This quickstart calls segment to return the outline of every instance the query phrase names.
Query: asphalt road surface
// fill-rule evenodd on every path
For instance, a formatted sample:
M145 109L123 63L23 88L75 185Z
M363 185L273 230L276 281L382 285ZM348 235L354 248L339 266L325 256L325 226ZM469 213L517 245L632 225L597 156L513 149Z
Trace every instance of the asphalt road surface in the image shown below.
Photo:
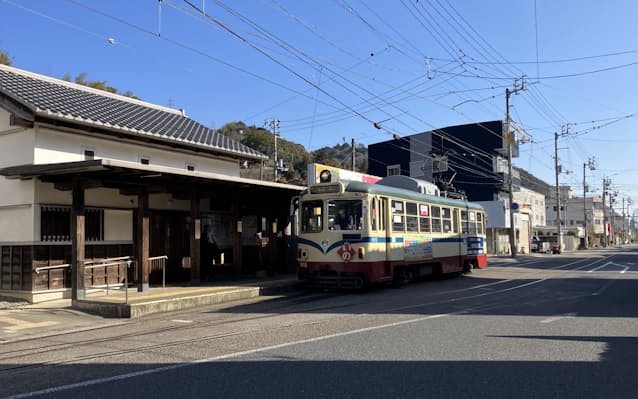
M355 293L307 292L293 297L246 301L223 307L213 307L153 316L93 329L0 344L0 397L105 398L181 398L185 397L220 398L618 398L638 398L638 251L637 247L572 254L494 260L488 268L465 276L413 283L401 289L384 289Z

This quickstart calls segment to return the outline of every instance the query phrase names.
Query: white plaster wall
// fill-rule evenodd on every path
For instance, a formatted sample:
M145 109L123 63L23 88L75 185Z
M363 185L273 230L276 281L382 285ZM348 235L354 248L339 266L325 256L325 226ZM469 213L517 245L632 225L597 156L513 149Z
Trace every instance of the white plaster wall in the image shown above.
M137 196L125 196L120 194L119 190L115 189L99 188L85 190L85 205L91 207L116 208L137 208ZM63 191L55 189L53 183L44 183L38 180L35 184L35 203L41 204L71 205L72 201L71 191Z
M10 126L9 130L5 129L0 129L0 168L33 163L34 153L35 134L33 129L28 129L22 130L17 126L14 133L9 133L15 129Z
M173 199L170 194L154 194L149 196L149 209L167 210L171 210L190 211L190 200L181 200Z
M10 113L5 110L1 108L0 109L0 132L7 130L11 128L10 123Z
M122 210L106 209L104 212L104 241L132 241L133 237L133 212L130 210Z
M7 242L30 242L34 240L34 207L31 205L23 205L25 206L0 208L0 243Z
M76 161L83 160L83 149L90 149L95 151L95 157L133 162L139 162L140 157L150 158L150 165L157 165L185 170L187 164L194 164L197 171L218 173L233 176L239 176L239 162L235 161L173 151L169 148L161 149L141 145L122 142L115 139L106 139L93 137L72 133L56 131L42 127L38 127L35 139L35 154L34 163L39 164Z

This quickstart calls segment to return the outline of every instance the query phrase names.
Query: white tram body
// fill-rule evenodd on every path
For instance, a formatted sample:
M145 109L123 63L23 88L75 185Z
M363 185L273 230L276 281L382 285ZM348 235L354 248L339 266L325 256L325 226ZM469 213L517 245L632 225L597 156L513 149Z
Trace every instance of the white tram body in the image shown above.
M480 205L465 201L424 194L425 189L412 190L384 185L383 181L373 184L354 181L330 182L329 174L325 179L329 182L311 185L299 198L297 259L299 263L299 279L323 286L346 288L359 288L366 284L393 282L401 283L426 275L464 272L472 268L483 268L487 266L487 257L485 251L485 211Z

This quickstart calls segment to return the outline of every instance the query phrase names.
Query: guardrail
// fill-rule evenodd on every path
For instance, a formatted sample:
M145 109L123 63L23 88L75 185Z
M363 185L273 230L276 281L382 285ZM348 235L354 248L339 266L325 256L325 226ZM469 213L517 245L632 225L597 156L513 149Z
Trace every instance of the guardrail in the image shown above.
M125 256L127 257L110 258L95 260L88 261L84 262L84 270L90 270L98 268L113 266L118 266L118 275L120 267L126 265L124 272L125 302L128 303L128 270L135 261L129 256ZM110 286L109 281L108 270L106 276L106 295L109 295L109 290ZM86 284L84 284L85 298L86 296Z
M165 273L166 261L168 258L168 256L164 255L163 256L159 256L153 257L148 258L149 266L149 273L150 273L157 269L162 268L162 286L163 290L165 287Z
M48 266L40 267L36 267L35 272L37 274L38 274L42 271L50 270L54 269L63 268L67 268L72 266L69 264L63 264L61 265Z
M128 272L131 266L137 262L136 260L129 256L123 256L125 257L109 258L85 261L84 266L84 270L91 270L99 268L105 268L111 266L118 266L118 275L120 266L125 266L124 275L125 303L128 303ZM166 261L169 256L163 255L161 256L151 257L148 259L149 265L149 273L160 269L161 267L162 273L162 288L165 289L166 271ZM38 274L45 271L56 269L71 268L71 264L60 264L62 265L44 266L35 268L35 273ZM108 271L106 273L106 295L109 295L110 285ZM84 294L86 298L87 285L84 283Z

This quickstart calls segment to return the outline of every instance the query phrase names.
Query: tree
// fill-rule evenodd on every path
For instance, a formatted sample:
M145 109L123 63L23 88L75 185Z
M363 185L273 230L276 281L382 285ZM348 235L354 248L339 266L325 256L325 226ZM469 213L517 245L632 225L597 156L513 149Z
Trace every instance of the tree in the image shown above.
M287 170L279 172L279 181L298 184L305 184L308 163L314 162L347 169L351 168L352 147L350 143L337 144L333 147L324 147L310 153L300 144L294 143L280 137L277 141L278 150L277 158L282 159ZM270 160L266 167L273 168L274 156L274 137L273 133L263 128L252 126L248 126L242 122L230 122L221 127L217 132L256 150L268 156ZM360 144L355 147L356 157L356 169L360 172L367 172L367 148Z
M129 90L122 92L118 91L115 87L108 85L106 81L91 80L87 80L87 72L82 72L73 79L71 75L67 72L62 79L69 82L73 81L77 84L108 92L125 96L131 98L138 99L140 98L136 96Z
M6 51L0 50L0 64L11 66L13 65L13 60Z

